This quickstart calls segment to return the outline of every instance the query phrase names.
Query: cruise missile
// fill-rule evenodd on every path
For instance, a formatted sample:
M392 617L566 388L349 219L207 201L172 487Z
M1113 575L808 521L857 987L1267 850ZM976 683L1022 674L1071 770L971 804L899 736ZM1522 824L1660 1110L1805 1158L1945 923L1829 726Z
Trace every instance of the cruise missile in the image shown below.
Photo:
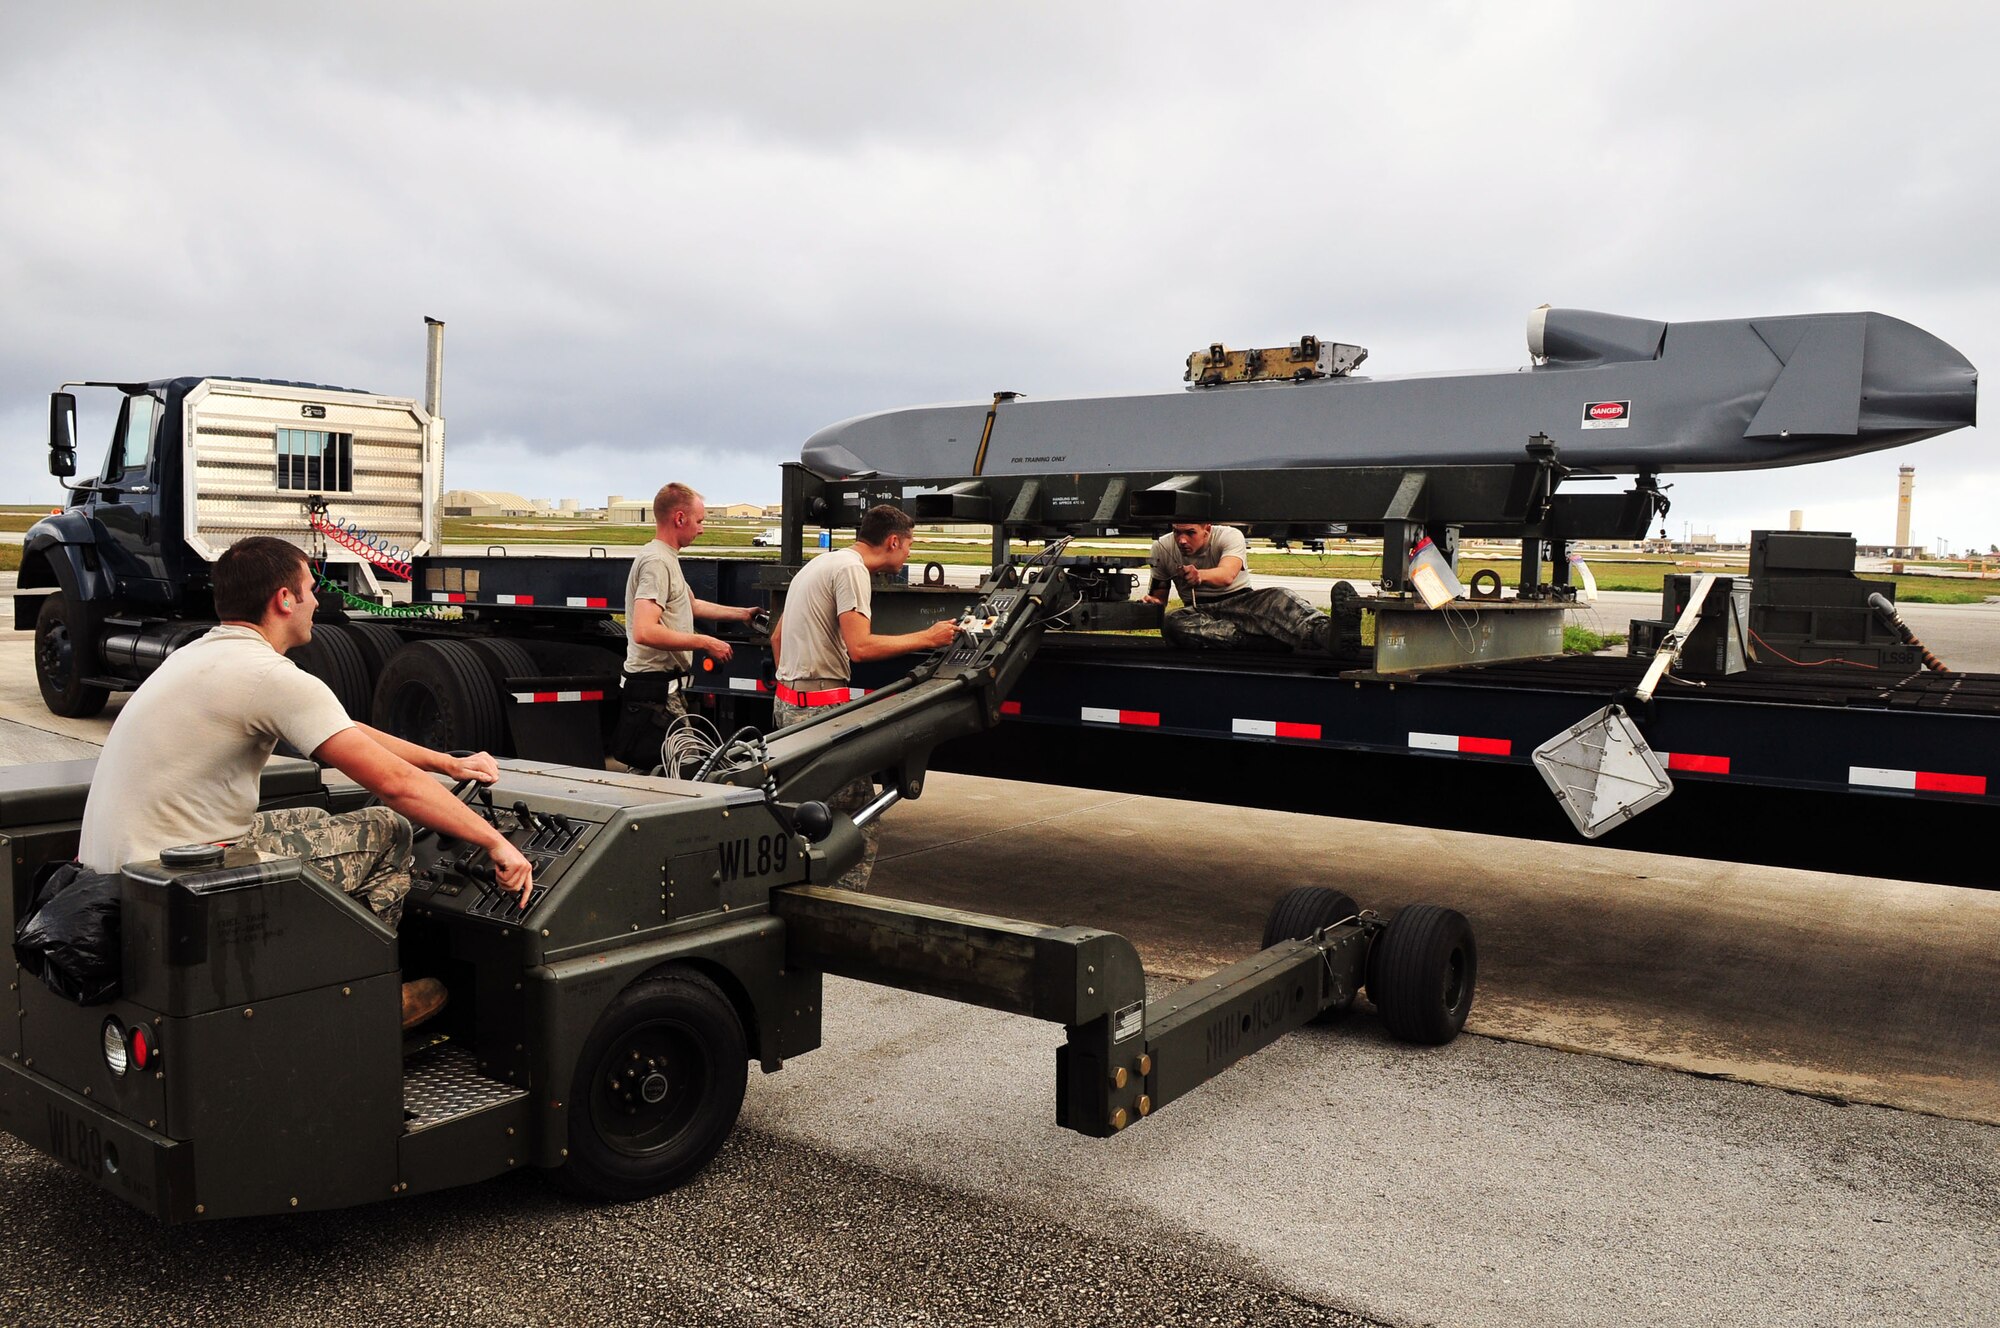
M1352 373L1367 351L1311 338L1279 351L1195 353L1186 388L1133 395L1037 399L999 392L992 401L908 407L859 416L820 429L803 446L803 466L825 480L1347 466L1473 465L1519 461L1525 440L1540 434L1555 442L1570 470L1646 475L1791 466L1900 446L1976 423L1977 369L1949 344L1910 324L1872 311L1676 323L1544 306L1528 318L1529 365L1507 370L1368 377ZM1283 376L1238 373L1247 364L1283 363Z

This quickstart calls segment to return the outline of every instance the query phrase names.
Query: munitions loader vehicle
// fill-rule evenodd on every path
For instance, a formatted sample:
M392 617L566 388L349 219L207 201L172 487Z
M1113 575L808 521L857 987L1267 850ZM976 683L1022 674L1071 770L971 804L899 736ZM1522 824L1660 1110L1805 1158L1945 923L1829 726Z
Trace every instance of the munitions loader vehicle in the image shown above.
M1064 1024L1055 1077L1057 1124L1096 1137L1124 1131L1291 1029L1346 1008L1364 987L1391 1032L1416 1043L1445 1043L1461 1029L1473 996L1477 952L1464 917L1416 904L1383 921L1331 888L1304 886L1277 902L1260 954L1149 1002L1135 947L1115 933L953 912L830 887L862 854L861 826L898 799L919 796L936 744L993 725L1045 627L1075 602L1067 571L1053 555L1003 569L962 619L957 639L898 682L766 738L751 729L671 751L673 770L650 776L523 760L503 760L497 785L461 792L531 859L537 883L526 901L497 889L483 849L422 835L404 920L394 931L300 862L236 847L194 846L126 866L119 877L123 989L102 1005L76 1005L15 966L0 1030L0 1127L137 1207L171 1223L344 1206L422 1193L534 1166L583 1196L619 1201L686 1182L721 1149L736 1120L753 1059L768 1073L819 1045L825 974L889 985ZM1 894L21 917L42 867L72 856L92 766L86 761L0 771ZM364 800L307 762L275 760L264 774L265 806L312 803L342 811ZM399 980L439 976L454 996L436 1023L406 1037L399 1025ZM880 794L853 816L831 812L824 799L862 775Z

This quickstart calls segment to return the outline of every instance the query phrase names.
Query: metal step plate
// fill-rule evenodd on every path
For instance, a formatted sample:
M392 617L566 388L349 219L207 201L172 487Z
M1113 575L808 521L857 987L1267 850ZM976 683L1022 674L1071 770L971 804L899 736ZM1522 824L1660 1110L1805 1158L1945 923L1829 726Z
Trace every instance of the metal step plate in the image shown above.
M432 1047L416 1054L405 1064L404 1091L407 1130L416 1130L525 1096L523 1088L488 1077L470 1052L449 1044Z

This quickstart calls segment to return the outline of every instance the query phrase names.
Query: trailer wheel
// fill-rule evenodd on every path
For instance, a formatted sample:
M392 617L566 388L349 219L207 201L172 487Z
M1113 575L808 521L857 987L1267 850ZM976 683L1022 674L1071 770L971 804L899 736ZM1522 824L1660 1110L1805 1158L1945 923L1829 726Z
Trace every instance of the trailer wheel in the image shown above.
M408 644L391 657L375 687L370 722L374 727L436 750L460 749L500 753L504 744L505 722L498 690L481 655L465 642L453 640L425 640Z
M1268 917L1261 947L1266 948L1285 940L1310 939L1321 929L1358 916L1359 907L1351 897L1343 892L1321 886L1297 887L1279 898ZM1353 1002L1353 993L1346 1000L1328 1008L1315 1018L1313 1022L1327 1022L1348 1010Z
M56 715L77 718L95 716L105 707L111 691L82 681L97 670L100 614L93 606L74 601L61 592L46 596L37 615L35 634L35 659L38 684L47 708Z
M690 970L677 970L630 986L607 1007L584 1045L570 1092L568 1158L555 1177L565 1190L592 1199L622 1201L648 1197L687 1182L716 1155L732 1130L742 1104L747 1080L747 1045L742 1023L727 997L710 980Z
M1472 1004L1477 970L1476 946L1469 921L1457 911L1430 904L1411 904L1399 911L1375 942L1367 962L1367 992L1389 1032L1402 1041L1439 1046L1452 1040L1461 1031Z

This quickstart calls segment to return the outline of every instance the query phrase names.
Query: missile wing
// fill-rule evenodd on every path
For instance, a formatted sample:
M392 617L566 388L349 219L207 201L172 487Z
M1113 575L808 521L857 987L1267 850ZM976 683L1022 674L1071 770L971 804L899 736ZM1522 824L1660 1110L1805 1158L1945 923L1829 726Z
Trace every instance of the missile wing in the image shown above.
M1873 312L1670 323L1586 311L1542 308L1529 317L1530 365L1508 370L1365 378L1346 370L1367 353L1353 346L1333 371L1286 381L1240 381L1242 362L1218 347L1210 384L1145 394L1036 400L1001 392L992 402L918 406L858 416L817 431L802 449L804 467L826 480L1342 466L1475 465L1519 460L1525 439L1546 434L1570 468L1628 475L1785 467L1899 446L1975 423L1977 371L1956 349L1913 325Z

